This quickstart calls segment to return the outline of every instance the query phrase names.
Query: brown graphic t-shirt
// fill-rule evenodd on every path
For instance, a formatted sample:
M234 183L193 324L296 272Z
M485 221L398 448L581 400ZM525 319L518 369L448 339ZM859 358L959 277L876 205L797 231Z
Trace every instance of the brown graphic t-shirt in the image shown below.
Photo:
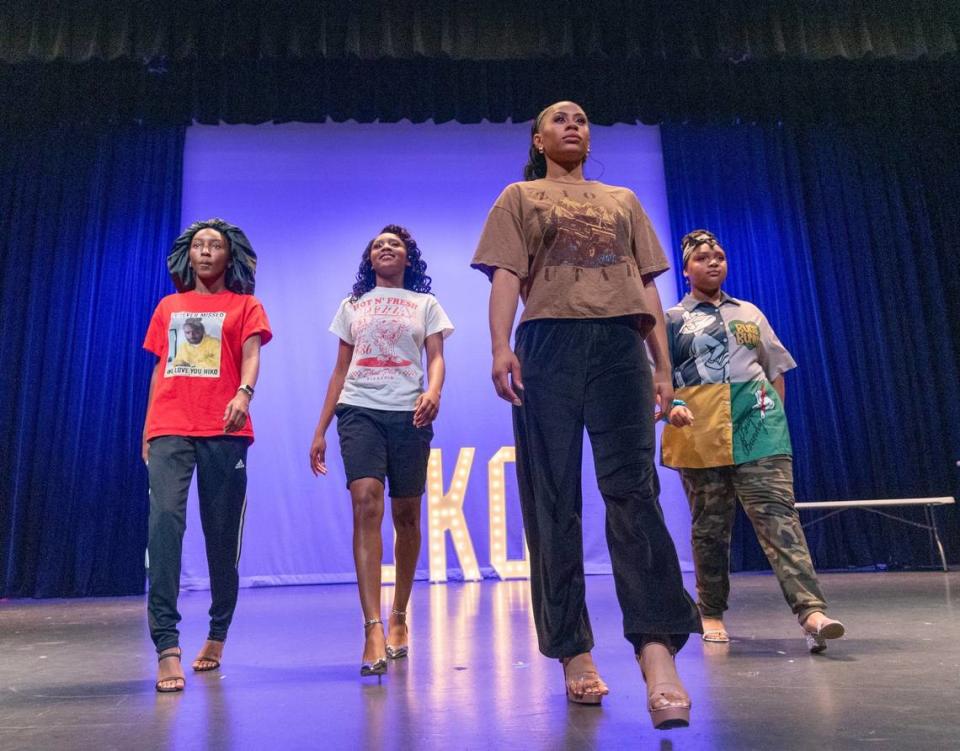
M670 268L650 222L633 191L593 181L575 183L546 179L509 184L490 211L471 265L491 277L499 267L515 274L521 279L521 296L525 307L520 322L543 318L599 318L636 315L639 330L645 335L655 322L644 301L642 276L655 276Z

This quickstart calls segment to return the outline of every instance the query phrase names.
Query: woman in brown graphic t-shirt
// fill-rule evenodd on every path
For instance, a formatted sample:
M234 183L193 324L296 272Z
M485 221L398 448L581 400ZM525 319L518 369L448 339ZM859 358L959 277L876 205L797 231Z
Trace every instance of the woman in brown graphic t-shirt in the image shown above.
M673 655L700 626L694 603L683 589L677 554L662 517L654 458L654 396L663 409L672 409L673 394L661 304L653 279L669 267L645 212L631 190L584 179L583 165L589 152L590 132L586 114L573 102L559 102L543 110L534 123L525 181L508 185L491 209L472 264L491 278L490 318L494 385L499 396L512 403L517 455L516 466L526 538L530 552L533 608L541 653L562 660L568 699L597 705L608 691L592 659L593 638L584 598L581 475L583 429L589 432L600 490L607 508L607 536L626 638L631 642L648 686L648 708L655 728L687 726L691 703L675 669ZM509 340L519 297L525 306L512 351ZM643 341L645 338L657 368L652 376Z

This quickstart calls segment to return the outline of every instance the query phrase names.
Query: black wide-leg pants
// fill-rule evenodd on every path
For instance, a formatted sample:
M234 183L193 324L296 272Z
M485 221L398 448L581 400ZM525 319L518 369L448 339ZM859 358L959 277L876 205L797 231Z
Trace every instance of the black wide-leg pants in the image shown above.
M149 562L148 621L150 632L158 653L179 645L178 624L181 618L177 605L180 583L182 541L186 526L186 509L189 488L195 466L197 470L200 518L204 535L212 598L208 639L224 642L237 604L239 580L238 571L246 497L248 439L234 436L203 437L161 436L150 441L148 468L150 487L150 509L148 531L148 558Z
M556 659L592 650L593 636L585 601L582 526L582 495L581 478L583 431L586 426L593 452L599 487L606 506L606 534L625 635L638 653L648 636L666 636L676 649L682 647L690 633L702 630L694 602L684 589L677 554L659 506L659 482L654 463L655 437L653 419L652 375L643 340L630 318L606 319L543 319L526 322L517 330L516 351L522 368L522 406L513 409L517 456L516 468L526 537L530 553L533 609L541 653Z

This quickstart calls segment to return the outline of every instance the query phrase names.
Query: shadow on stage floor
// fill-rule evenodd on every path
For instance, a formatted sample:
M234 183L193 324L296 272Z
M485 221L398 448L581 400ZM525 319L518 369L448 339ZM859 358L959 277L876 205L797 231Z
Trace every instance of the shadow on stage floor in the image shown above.
M611 576L588 577L588 599L597 645L594 655L611 692L600 709L566 703L560 666L537 653L526 581L438 585L416 583L410 608L411 650L409 659L392 662L383 682L358 677L363 628L354 585L243 589L221 671L198 675L188 671L186 692L159 696L153 689L155 662L145 625L143 598L1 602L0 607L0 749L550 749L637 748L677 751L684 749L955 749L960 731L960 612L960 572L824 574L823 583L835 615L846 623L849 635L820 656L808 655L798 628L770 575L736 575L727 623L734 641L727 647L692 640L679 656L679 667L693 699L692 727L658 734L650 727L641 675L620 632L621 622ZM204 638L208 592L189 592L181 597L183 645L186 658L194 656ZM389 612L392 587L384 587L384 614Z

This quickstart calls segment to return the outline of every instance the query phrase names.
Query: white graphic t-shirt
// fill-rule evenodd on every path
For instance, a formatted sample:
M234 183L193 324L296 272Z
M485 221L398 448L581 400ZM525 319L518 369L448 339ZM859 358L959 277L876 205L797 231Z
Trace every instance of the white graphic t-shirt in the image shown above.
M354 302L348 298L343 300L329 330L354 348L353 356L338 403L390 411L411 411L423 389L423 373L422 354L426 337L440 332L445 339L455 329L440 304L432 295L399 288L376 287Z

